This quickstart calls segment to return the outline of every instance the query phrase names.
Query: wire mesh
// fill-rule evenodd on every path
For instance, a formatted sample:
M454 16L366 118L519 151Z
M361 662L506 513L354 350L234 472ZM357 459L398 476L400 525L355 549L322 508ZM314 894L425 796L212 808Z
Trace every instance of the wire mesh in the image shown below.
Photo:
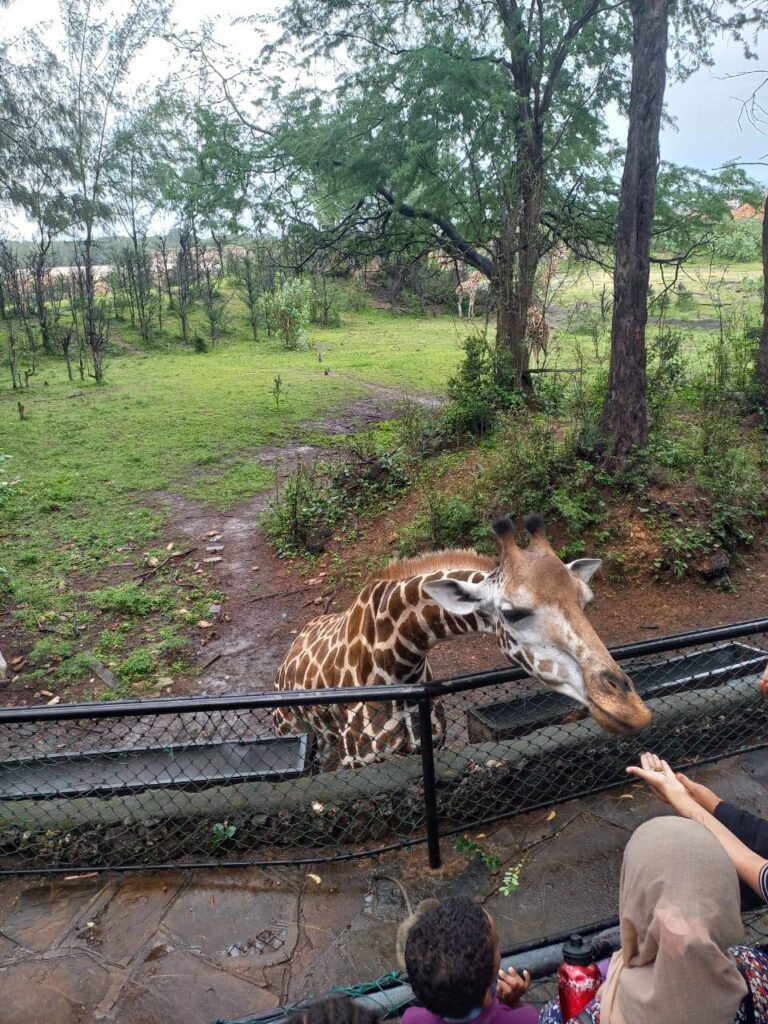
M679 637L615 650L654 712L653 725L639 736L621 741L606 734L574 704L513 669L416 687L359 689L302 694L266 693L228 698L30 709L0 709L0 872L190 865L300 863L352 857L400 847L453 832L625 783L625 767L651 748L680 768L768 745L768 701L757 684L768 661L768 620Z

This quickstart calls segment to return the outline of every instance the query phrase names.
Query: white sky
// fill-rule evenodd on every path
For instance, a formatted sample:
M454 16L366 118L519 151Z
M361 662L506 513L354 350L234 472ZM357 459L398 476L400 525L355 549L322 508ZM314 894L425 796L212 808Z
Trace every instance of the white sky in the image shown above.
M768 154L768 137L745 122L740 126L738 122L742 102L763 78L758 73L736 78L727 77L762 70L768 79L768 61L745 61L739 45L721 39L715 46L715 67L702 69L686 82L668 84L666 96L668 114L676 121L676 128L666 127L662 132L661 153L663 159L711 170L730 160L758 161ZM176 0L174 18L180 29L193 29L214 10L216 22L216 37L243 58L247 58L259 45L255 35L247 26L231 24L239 16L271 14L279 8L281 0L220 0L212 7L209 0ZM13 0L10 8L0 13L0 30L6 39L29 27L58 22L58 0ZM173 53L170 45L155 39L134 61L133 79L138 84L164 77L172 68ZM768 166L746 168L757 179L768 184ZM617 116L612 121L616 136L623 142L626 128ZM767 86L763 97L768 107Z

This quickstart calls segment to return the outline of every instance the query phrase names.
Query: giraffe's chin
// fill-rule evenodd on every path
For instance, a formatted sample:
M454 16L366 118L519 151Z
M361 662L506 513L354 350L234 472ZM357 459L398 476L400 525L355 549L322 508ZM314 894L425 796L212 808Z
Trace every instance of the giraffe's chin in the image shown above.
M635 734L647 726L650 721L650 711L646 716L642 716L637 722L631 723L617 717L590 701L589 706L590 715L593 719L605 732L622 737L627 737Z

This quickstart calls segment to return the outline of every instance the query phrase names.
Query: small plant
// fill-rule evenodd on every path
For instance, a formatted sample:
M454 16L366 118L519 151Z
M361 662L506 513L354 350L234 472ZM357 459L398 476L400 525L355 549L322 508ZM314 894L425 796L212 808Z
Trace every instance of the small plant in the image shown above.
M208 843L209 850L212 854L223 844L233 838L237 831L236 826L228 824L225 820L223 823L217 823L213 825Z
M510 868L505 871L502 879L502 883L498 890L503 895L508 897L514 894L518 890L520 883L520 874L525 864L525 857Z
M274 378L272 387L270 391L274 401L276 409L279 413L281 401L285 401L285 390L282 377L280 373L277 373Z
M501 867L501 860L498 855L489 852L476 840L466 834L454 840L453 846L455 850L471 859L475 859L480 860L489 872L495 872Z

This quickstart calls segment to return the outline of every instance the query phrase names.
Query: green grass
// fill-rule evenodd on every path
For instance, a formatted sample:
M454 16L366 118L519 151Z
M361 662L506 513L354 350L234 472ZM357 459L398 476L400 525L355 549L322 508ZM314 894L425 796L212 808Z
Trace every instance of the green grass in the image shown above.
M153 492L173 492L222 510L272 485L275 475L270 461L253 458L267 445L279 445L289 438L322 438L324 419L370 393L369 384L408 390L441 391L458 360L464 329L449 316L427 319L396 317L375 309L345 316L341 328L310 330L305 348L289 353L275 340L251 341L243 312L235 306L228 336L205 354L170 347L176 323L166 313L164 335L150 352L137 352L138 339L126 323L117 324L118 343L108 360L104 385L68 381L63 361L44 360L23 396L11 391L8 371L0 384L0 454L11 456L0 478L19 479L0 508L0 600L5 596L17 623L31 630L52 629L75 648L50 660L61 678L67 677L82 633L98 626L106 646L120 647L120 630L135 617L127 605L105 599L109 588L83 596L100 585L112 565L157 555L167 514ZM155 580L132 597L144 604L139 611L171 626L170 617L188 596ZM277 406L272 391L276 374L282 378L283 398ZM123 683L138 681L140 674L129 664ZM26 419L18 418L17 399L24 401ZM198 603L203 609L210 597L201 592Z

